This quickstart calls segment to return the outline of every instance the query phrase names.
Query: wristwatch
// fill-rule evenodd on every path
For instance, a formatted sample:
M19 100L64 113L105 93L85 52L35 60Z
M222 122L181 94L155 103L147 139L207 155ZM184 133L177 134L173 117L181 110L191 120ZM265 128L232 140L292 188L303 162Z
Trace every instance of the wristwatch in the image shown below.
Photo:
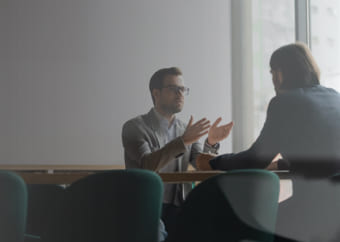
M211 152L217 154L218 148L219 150L220 144L219 143L213 144L215 145L211 145L208 143L208 139L205 140L205 145L209 148L213 150L213 152Z

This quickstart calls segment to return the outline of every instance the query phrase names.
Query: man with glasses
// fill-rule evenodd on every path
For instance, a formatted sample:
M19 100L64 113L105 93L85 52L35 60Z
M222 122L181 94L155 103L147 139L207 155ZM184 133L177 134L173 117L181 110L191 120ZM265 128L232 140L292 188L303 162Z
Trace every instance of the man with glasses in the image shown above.
M175 67L167 68L161 69L154 73L150 80L149 87L154 106L148 113L129 120L123 125L122 138L123 142L126 168L139 168L152 170L158 172L167 172L186 171L188 167L189 161L194 167L196 156L202 152L217 153L219 146L219 142L228 136L232 127L233 123L218 126L222 118L218 118L211 126L209 120L203 118L196 122L193 121L193 117L191 116L188 125L176 118L175 114L181 112L184 104L184 96L189 95L189 89L183 85L183 79L181 70ZM166 228L170 233L175 220L178 208L183 201L184 195L191 189L181 184L165 184L164 189L163 212L162 217L165 223ZM208 137L205 141L203 150L198 140L208 133Z

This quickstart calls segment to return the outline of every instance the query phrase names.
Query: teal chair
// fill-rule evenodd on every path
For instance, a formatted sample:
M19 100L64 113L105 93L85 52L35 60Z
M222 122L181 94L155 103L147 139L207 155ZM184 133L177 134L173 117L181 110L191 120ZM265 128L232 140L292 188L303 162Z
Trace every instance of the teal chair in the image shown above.
M65 190L63 186L52 184L27 184L28 197L28 201L25 242L50 242L54 241L56 230L59 225L60 218L62 215L62 207L64 195Z
M273 241L278 204L279 188L279 179L277 175L269 171L255 170L236 170L213 177L201 183L191 191L183 205L178 217L176 232L168 237L167 242L183 242L191 241L200 242L245 241Z
M332 175L320 176L298 173L291 176L293 184L293 196L279 205L276 234L282 236L300 241L320 241L324 242L331 241L340 241L340 217L338 213L340 210L340 174Z
M26 223L27 203L27 193L26 186L22 178L16 174L12 172L4 171L0 171L0 241L7 242L20 242L24 241L24 235Z
M65 206L64 211L65 218L63 222L59 233L62 237L58 241L69 242L110 242L114 241L121 242L158 242L158 235L159 221L161 213L161 207L163 192L163 185L159 176L155 173L150 171L137 169L129 170L116 170L94 174L80 180L70 185L66 190Z

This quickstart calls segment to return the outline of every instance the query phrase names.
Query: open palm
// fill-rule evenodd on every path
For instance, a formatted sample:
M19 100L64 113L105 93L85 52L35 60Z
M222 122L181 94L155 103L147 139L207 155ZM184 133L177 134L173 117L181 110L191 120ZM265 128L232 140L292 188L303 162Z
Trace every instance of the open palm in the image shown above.
M213 124L210 128L208 134L208 142L210 145L214 145L219 142L228 137L233 126L233 122L231 122L227 124L219 126L217 125L221 122L222 118L220 116Z

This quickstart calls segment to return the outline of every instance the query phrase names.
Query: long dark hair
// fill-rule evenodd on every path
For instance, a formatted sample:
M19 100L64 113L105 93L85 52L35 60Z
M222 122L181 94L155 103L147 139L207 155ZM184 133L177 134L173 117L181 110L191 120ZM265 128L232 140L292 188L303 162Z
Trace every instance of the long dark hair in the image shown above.
M272 70L276 71L278 70L282 72L283 82L280 88L282 89L286 89L301 88L310 86L320 84L320 71L308 47L303 43L298 42L292 44L286 45L274 51L271 57L270 62L270 66Z

